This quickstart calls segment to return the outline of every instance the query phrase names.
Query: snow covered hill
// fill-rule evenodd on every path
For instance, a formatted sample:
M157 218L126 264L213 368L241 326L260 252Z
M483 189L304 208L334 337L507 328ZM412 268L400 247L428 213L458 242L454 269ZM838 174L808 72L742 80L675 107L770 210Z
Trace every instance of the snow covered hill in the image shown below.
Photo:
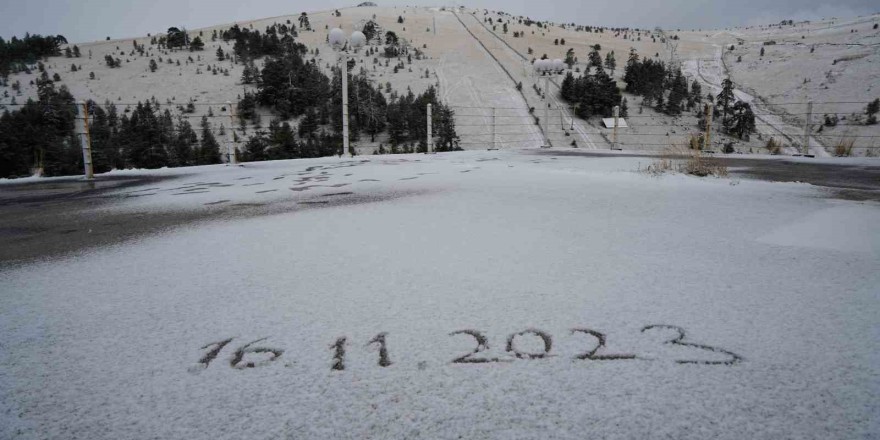
M858 155L875 153L878 126L859 125L855 114L864 113L865 102L877 97L880 89L876 65L878 58L878 15L848 20L830 19L810 23L717 30L662 30L584 32L563 24L527 25L502 12L457 8L397 7L353 7L332 11L309 12L312 31L300 30L298 40L317 52L310 54L327 73L337 57L326 41L328 28L340 27L349 32L371 20L402 37L425 54L425 59L415 59L395 74L393 64L386 67L383 56L356 55L358 69L364 66L373 80L401 92L409 88L417 93L434 84L443 98L457 112L458 131L465 149L537 147L543 145L545 133L552 144L603 150L610 147L610 131L599 126L597 121L575 120L555 96L558 86L551 86L551 96L543 99L534 87L544 87L532 71L530 60L537 57L564 58L568 48L574 49L579 62L573 68L584 71L590 46L599 44L603 54L614 50L619 65L613 73L621 87L624 62L631 47L642 56L681 64L692 79L704 82L704 92L712 92L728 74L756 108L759 135L748 141L734 140L739 152L761 152L771 136L791 147L801 143L806 101L815 101L813 121L824 122L824 114L841 117L841 123L813 135L814 153L821 154L843 139L855 140ZM77 98L128 104L154 98L161 103L184 106L191 100L198 104L194 116L213 113L215 124L231 124L223 112L227 100L235 103L249 86L240 83L243 66L229 60L217 61L216 50L232 53L231 43L210 39L213 32L230 28L232 22L202 29L189 29L189 34L207 41L204 52L160 51L150 40L166 30L158 28L156 34L77 44L83 55L79 58L52 57L46 63L50 73L58 73ZM629 128L620 132L621 147L631 150L661 150L672 144L682 144L701 129L692 113L672 118L640 105L641 98L626 94L630 109ZM20 82L20 94L6 87L9 96L0 98L0 104L35 96L35 73L11 75L9 83ZM235 24L259 30L276 23L298 24L299 13ZM108 54L123 61L120 68L108 69L103 58ZM358 143L362 152L371 153L377 142ZM486 24L487 18L509 24L506 34L499 25ZM533 115L550 121L543 129L534 124ZM144 56L133 51L134 43L148 48ZM716 133L718 147L730 140ZM151 59L158 61L155 73L148 68ZM542 111L549 103L552 108L546 119ZM757 55L763 46L766 55ZM270 111L261 111L269 119Z

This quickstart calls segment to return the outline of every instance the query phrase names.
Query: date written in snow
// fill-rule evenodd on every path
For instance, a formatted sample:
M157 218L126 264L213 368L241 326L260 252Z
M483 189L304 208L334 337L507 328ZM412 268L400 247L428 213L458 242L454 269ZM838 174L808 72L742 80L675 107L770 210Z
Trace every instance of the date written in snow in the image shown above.
M666 344L690 349L694 357L674 360L678 364L732 365L743 361L742 357L730 351L713 346L685 341L686 333L682 327L662 324L644 326L640 332L663 330L675 332L674 336L662 342ZM553 340L550 334L541 330L531 328L509 335L506 340L505 350L517 359L531 360L544 359L552 356ZM237 369L246 369L267 365L282 357L284 350L260 345L269 338L262 338L247 343L236 348L229 362L230 367ZM585 351L573 355L573 359L591 361L653 360L634 354L615 354L603 353L607 340L606 335L598 331L586 328L574 328L569 331L571 336L585 337L592 340ZM452 364L483 364L499 362L509 362L515 360L482 356L489 348L489 340L481 331L467 329L451 332L449 336L464 335L474 339L477 345L471 351L451 359ZM349 340L345 337L339 337L329 347L333 354L329 369L336 371L345 371L346 347ZM205 351L198 362L206 369L235 338L230 338L206 344L200 349ZM387 343L387 333L380 333L370 340L366 345L378 347L378 365L383 368L393 365ZM517 338L530 336L539 338L543 344L543 350L533 352L523 351L517 348ZM720 360L699 360L699 352L711 352L725 355L728 359ZM251 361L246 359L249 354L261 355L262 361Z

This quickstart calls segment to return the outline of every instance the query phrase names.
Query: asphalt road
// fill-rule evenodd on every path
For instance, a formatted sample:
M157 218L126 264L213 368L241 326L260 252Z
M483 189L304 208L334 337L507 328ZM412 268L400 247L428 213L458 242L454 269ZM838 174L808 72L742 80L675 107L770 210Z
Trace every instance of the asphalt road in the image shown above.
M811 163L806 159L802 161L792 161L782 157L770 159L746 158L734 155L715 155L707 159L727 166L731 175L736 177L783 182L803 182L827 189L829 197L853 200L869 200L880 201L880 165L874 166L819 163ZM622 154L588 151L564 151L542 150L535 154L554 156L574 156L599 158L622 157L636 157L656 158L660 156L647 154Z

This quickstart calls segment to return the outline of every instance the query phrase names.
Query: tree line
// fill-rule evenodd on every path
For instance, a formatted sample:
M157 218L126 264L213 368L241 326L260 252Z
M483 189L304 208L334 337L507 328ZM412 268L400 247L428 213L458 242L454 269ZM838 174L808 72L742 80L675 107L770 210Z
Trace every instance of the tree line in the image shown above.
M173 116L169 108L162 109L157 101L139 103L133 108L127 108L121 115L116 106L108 102L102 106L92 101L86 101L94 171L100 173L116 168L152 168L215 164L221 162L220 146L214 135L215 131L225 135L225 127L214 128L204 115L198 128L193 127L186 116ZM76 131L77 108L73 97L64 85L56 89L53 82L45 77L38 80L38 99L29 101L16 111L5 110L0 117L0 177L17 177L30 175L34 169L41 169L46 176L80 174L83 168L80 133Z
M616 67L616 62L612 51L606 54L605 63L600 55L601 46L597 44L591 47L591 51L588 55L589 62L582 76L575 78L571 71L567 73L560 86L560 93L563 100L574 105L574 111L577 116L585 119L595 116L610 117L614 106L620 106L620 116L624 117L628 115L627 102L623 98L615 80L611 77ZM570 49L567 54L565 62L570 67L576 62L574 51ZM595 67L595 74L589 73ZM606 70L612 71L610 76Z
M266 34L234 26L221 34L222 38L235 40L235 54L249 67L257 88L255 93L246 92L237 105L243 132L249 120L259 129L245 143L239 154L239 160L263 160L326 156L341 152L341 69L334 69L332 80L317 67L314 60L306 61L307 47L293 40L295 26L274 25L267 28ZM213 127L206 116L194 128L182 108L177 116L154 99L120 111L110 102L101 105L92 101L87 103L94 170L99 173L113 169L173 167L221 163L223 154L214 134L222 136L234 127ZM77 109L74 98L65 86L57 87L44 71L37 81L38 96L17 108L4 109L0 117L0 177L28 176L38 169L46 176L80 174L83 166L79 132L75 130ZM411 91L400 97L386 84L390 99L368 80L365 72L352 76L352 85L349 89L351 141L367 134L373 141L379 133L387 132L393 145L416 142L423 152L426 144L426 105L432 103L436 150L443 151L459 149L452 110L440 103L433 87L416 97ZM40 56L59 55L59 40L30 36L23 40L13 39L16 48L10 62L30 63ZM185 30L171 29L162 44L176 47L191 45ZM269 124L268 131L260 130L258 106L271 109L277 118ZM261 70L256 67L253 59L262 56L268 57ZM285 119L302 117L296 131ZM28 41L34 49L27 51L21 48L21 41ZM238 134L233 131L232 136L239 142ZM44 47L39 41L52 43Z
M303 44L283 40L281 55L268 55L261 70L254 67L250 73L252 82L258 87L255 93L246 92L236 107L242 126L249 124L259 125L261 119L256 109L260 106L270 109L281 120L303 116L297 131L298 140L292 135L293 129L280 121L269 126L269 131L259 131L249 139L243 155L244 160L263 160L305 157L338 153L342 145L342 115L338 110L342 105L341 68L333 68L331 79L315 65L315 61L303 58L309 52ZM400 97L387 82L384 89L390 98L386 98L381 85L376 86L369 80L365 69L361 68L360 72L351 76L348 92L349 110L349 139L356 142L363 135L369 136L372 143L380 133L387 132L391 145L395 147L408 143L417 143L417 151L425 151L427 144L427 105L432 104L432 119L435 151L450 151L460 149L452 110L440 102L433 86L417 96L410 90ZM355 64L355 60L349 60L349 68ZM245 62L253 66L253 59Z
M32 65L44 57L61 55L60 44L67 44L67 40L62 35L52 36L43 36L26 34L24 38L20 39L14 36L8 41L0 37L0 76L5 77L12 73L27 69L27 66Z

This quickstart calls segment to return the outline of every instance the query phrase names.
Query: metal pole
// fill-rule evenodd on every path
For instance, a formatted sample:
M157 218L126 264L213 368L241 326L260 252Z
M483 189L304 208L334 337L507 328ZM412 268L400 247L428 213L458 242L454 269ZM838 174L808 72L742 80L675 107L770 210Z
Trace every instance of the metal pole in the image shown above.
M496 135L497 131L496 124L496 108L492 107L492 149L496 149Z
M234 142L234 132L235 120L234 109L231 102L227 101L226 103L229 110L230 119L231 123L230 128L228 134L228 165L236 165L236 153L235 155L236 148Z
M342 57L343 66L342 71L342 91L343 133L343 150L340 155L342 158L349 150L349 125L348 94L348 59L347 54L343 52Z
M544 95L546 99L544 110L544 118L545 136L547 140L547 146L550 147L552 146L549 139L549 76L544 76Z
M564 125L563 109L562 106L557 103L556 106L559 115L560 127L561 131L565 131L564 130L565 123Z
M708 150L711 144L711 134L712 124L713 110L713 106L711 103L706 105L706 125L705 130L703 150Z
M809 155L810 139L810 132L813 103L811 100L807 104L806 120L804 126L803 154L804 156Z
M618 141L618 130L619 110L619 106L614 106L613 109L614 127L613 125L612 150L617 149Z
M431 153L433 149L432 122L432 104L428 103L427 106L427 134L426 149L426 153Z
M90 139L87 103L80 101L77 106L77 112L80 116L78 119L79 131L81 138L81 142L84 166L84 170L85 178L89 180L94 178L93 166Z

